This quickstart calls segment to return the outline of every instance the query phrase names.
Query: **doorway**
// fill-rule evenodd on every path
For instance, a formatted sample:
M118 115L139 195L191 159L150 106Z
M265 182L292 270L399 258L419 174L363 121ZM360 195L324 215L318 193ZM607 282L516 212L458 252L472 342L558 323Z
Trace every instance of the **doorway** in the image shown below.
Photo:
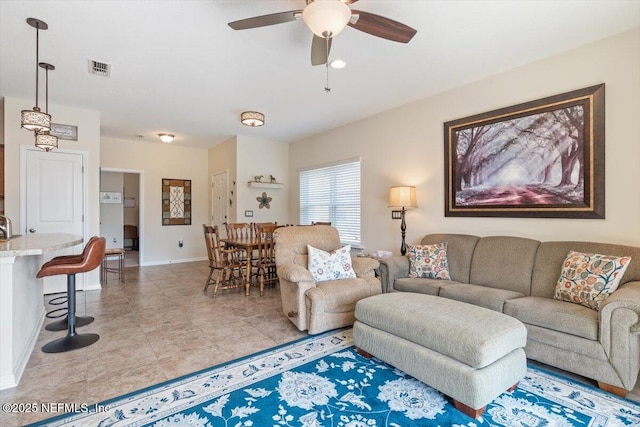
M85 192L86 186L84 170L87 153L82 151L60 150L46 152L34 147L21 146L22 173L21 180L23 184L21 191L22 211L20 234L57 233L66 233L86 237L84 218L86 214ZM67 288L65 275L57 275L44 278L43 287L45 294L65 292ZM43 263L56 256L81 253L83 247L79 246L43 254ZM86 273L77 275L76 290L84 290L87 282Z
M224 229L224 225L228 220L228 216L230 201L228 187L228 169L212 175L212 208L211 225L216 226L220 229Z
M125 268L134 266L143 265L144 220L143 171L107 168L101 168L101 175L100 192L111 191L120 193L122 202L113 206L101 203L100 214L100 235L107 238L107 248L121 248L125 250Z

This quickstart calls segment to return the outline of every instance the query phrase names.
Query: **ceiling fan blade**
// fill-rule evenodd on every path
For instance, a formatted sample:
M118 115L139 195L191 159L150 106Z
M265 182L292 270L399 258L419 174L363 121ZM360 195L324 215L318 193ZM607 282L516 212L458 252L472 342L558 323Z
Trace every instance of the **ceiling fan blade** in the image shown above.
M327 46L327 42L324 38L314 35L312 40L311 57L311 62L313 66L326 64L328 57ZM330 52L332 41L331 37L329 40L329 52Z
M367 12L352 10L352 14L358 14L359 18L355 24L348 23L349 26L369 34L393 41L404 43L408 43L418 31L404 24L382 16Z
M295 15L302 12L302 10L293 10L295 11L290 11L258 16L228 23L229 26L235 30L242 30L278 24L297 20Z

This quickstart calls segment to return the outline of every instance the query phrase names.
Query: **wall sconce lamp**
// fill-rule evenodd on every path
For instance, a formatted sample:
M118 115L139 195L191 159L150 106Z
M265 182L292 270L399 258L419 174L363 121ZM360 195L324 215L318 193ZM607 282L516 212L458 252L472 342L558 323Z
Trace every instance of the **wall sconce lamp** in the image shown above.
M403 256L406 254L407 246L405 241L406 231L405 212L407 208L418 208L416 196L416 186L395 186L390 187L389 198L389 208L401 208L401 235L402 239L401 246L401 255Z

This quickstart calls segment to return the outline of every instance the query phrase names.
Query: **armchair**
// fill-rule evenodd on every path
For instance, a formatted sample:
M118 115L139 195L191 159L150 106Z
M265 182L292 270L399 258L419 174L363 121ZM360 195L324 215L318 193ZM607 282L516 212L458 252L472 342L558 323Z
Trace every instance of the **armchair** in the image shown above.
M370 258L352 258L352 265L357 277L351 278L316 282L308 268L308 258L307 245L329 252L342 247L337 229L327 225L316 225L312 226L295 226L278 228L274 233L277 274L279 278L283 312L301 331L306 330L312 335L328 330L352 325L355 319L354 315L356 302L361 299L381 293L381 284L374 271L379 265L378 261Z

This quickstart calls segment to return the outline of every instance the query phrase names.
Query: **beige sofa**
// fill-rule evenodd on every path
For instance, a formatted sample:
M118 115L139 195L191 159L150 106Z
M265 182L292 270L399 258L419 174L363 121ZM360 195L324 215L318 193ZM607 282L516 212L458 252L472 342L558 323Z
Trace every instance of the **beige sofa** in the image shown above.
M300 331L308 330L311 335L333 329L352 325L355 320L355 304L361 299L381 293L381 281L375 275L375 269L379 266L378 261L370 258L352 258L352 267L357 277L316 282L308 268L308 256L307 245L328 252L333 251L342 247L337 229L327 225L315 225L311 226L292 226L278 228L274 233L276 264L279 281L283 312Z
M383 292L414 292L440 296L481 306L505 313L523 322L527 329L526 356L532 359L596 380L601 388L623 396L633 388L637 380L640 367L640 248L636 247L601 243L561 241L542 242L524 238L500 236L484 237L456 234L429 234L422 239L421 244L448 243L447 255L451 280L442 280L422 278L409 278L409 257L393 257L380 260L380 270ZM600 254L632 257L618 289L606 299L600 311L576 304L553 299L556 283L560 274L562 263L570 250Z

